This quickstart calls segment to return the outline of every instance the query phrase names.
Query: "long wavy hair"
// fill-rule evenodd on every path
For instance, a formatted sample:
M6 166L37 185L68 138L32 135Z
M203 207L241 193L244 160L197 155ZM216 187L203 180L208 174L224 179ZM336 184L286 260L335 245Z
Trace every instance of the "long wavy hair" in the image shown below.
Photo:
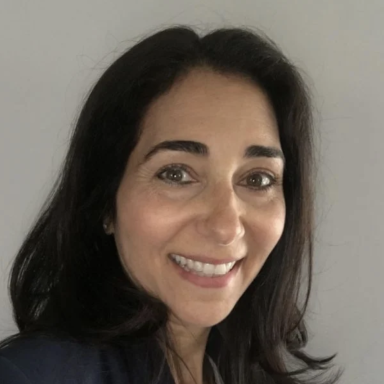
M116 194L130 155L140 137L142 118L153 101L172 87L180 78L196 68L207 68L222 74L235 74L248 79L266 92L276 115L282 148L286 161L283 186L286 205L286 221L283 234L258 275L239 300L229 316L211 330L215 333L216 363L225 384L273 383L296 384L322 383L331 384L337 382L340 372L328 375L334 355L326 358L311 357L303 350L307 343L307 333L304 318L311 290L313 247L313 133L310 95L300 72L269 38L248 28L221 28L200 37L191 27L174 26L149 35L122 54L101 76L89 93L77 120L64 163L53 188L18 253L13 265L10 278L10 291L15 320L20 332L2 341L2 345L36 333L64 336L95 345L114 345L138 338L153 338L171 352L173 343L167 330L168 311L165 305L134 285L125 272L119 260L113 236L106 236L103 230L103 219L116 217ZM167 360L164 352L164 358L153 362L153 372L160 372Z

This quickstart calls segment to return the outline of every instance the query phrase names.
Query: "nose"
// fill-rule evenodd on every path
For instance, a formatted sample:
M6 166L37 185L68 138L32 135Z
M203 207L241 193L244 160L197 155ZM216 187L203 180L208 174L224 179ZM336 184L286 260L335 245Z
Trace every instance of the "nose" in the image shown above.
M232 188L220 189L213 190L204 196L203 203L204 208L202 213L197 221L197 230L201 236L202 235L212 242L213 240L216 244L225 246L230 245L236 240L240 238L244 235L244 228L242 220L242 215L241 202L239 202L237 197Z

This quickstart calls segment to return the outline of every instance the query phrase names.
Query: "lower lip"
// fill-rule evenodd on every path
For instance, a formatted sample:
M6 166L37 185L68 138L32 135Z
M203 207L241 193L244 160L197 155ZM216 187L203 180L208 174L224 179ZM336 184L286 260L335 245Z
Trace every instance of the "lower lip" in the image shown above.
M222 288L228 286L234 278L238 272L241 261L237 261L231 270L227 274L220 276L207 277L198 275L187 271L181 267L172 260L171 262L180 276L184 279L197 286L204 288Z

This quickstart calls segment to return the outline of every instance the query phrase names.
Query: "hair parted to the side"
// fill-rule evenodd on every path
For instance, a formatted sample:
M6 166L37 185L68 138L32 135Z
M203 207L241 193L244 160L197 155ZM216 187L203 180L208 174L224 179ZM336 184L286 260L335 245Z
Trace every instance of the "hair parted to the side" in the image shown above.
M267 94L276 114L281 142L286 161L283 186L286 205L286 224L281 238L257 277L242 296L229 316L214 328L219 345L217 363L225 384L278 383L290 384L335 383L341 372L327 378L318 374L326 373L334 356L322 360L311 357L303 351L307 343L307 332L303 318L311 291L313 222L313 154L311 105L309 93L298 70L268 38L247 28L222 28L200 37L191 27L175 26L146 37L123 54L105 71L88 95L71 138L70 147L59 177L36 222L23 243L12 268L10 290L15 320L21 332L3 341L3 345L15 339L36 333L59 335L98 345L115 345L137 338L153 338L172 348L167 332L167 307L135 285L124 272L119 260L113 237L103 232L103 220L107 217L114 221L116 213L115 197L129 157L140 137L140 123L150 104L172 87L174 83L194 69L204 67L223 74L234 74L245 77L262 88ZM305 299L300 303L299 294L302 276L307 276ZM154 362L153 372L159 372L165 360ZM290 369L288 361L295 361L300 369Z

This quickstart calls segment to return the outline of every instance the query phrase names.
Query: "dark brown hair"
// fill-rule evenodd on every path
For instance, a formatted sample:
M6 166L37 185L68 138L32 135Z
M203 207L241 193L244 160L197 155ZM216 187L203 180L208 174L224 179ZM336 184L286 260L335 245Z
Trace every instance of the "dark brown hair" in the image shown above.
M234 74L245 77L263 89L269 97L277 119L281 143L286 161L283 186L286 205L286 224L281 238L257 277L242 296L229 316L212 329L215 335L216 362L225 384L278 383L294 384L319 382L316 374L326 370L334 356L322 359L311 357L303 351L307 341L307 333L303 318L311 291L313 222L313 152L311 106L309 94L298 70L270 39L249 29L237 28L217 29L201 37L190 27L177 26L154 33L129 49L106 70L90 92L80 113L60 175L36 222L23 243L12 268L10 287L15 319L20 332L2 343L34 333L61 335L97 345L112 345L138 338L155 338L171 348L166 328L168 314L165 305L136 287L123 271L112 236L106 236L102 226L105 216L114 218L116 213L115 196L129 157L140 136L140 123L150 104L172 87L175 82L194 68L204 67L223 74ZM303 276L307 278L303 301L299 300ZM339 374L321 381L328 384L335 383ZM154 372L159 372L164 361L154 362Z

